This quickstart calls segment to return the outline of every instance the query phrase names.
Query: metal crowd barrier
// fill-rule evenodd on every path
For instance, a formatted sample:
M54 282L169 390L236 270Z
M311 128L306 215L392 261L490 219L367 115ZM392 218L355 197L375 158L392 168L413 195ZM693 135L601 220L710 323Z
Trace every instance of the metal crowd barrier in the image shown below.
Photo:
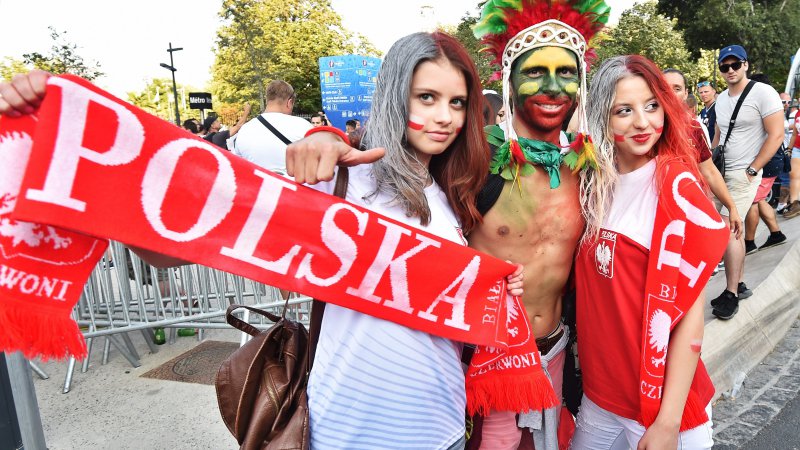
M278 289L249 279L199 265L192 265L169 269L158 269L145 263L121 244L113 241L106 255L96 266L84 288L82 296L73 311L73 317L80 326L88 348L88 357L82 361L81 373L88 370L95 340L103 339L102 365L106 365L112 345L134 367L140 367L139 356L129 336L131 332L141 332L152 353L158 352L153 329L162 328L169 331L167 341L173 344L177 328L193 328L198 330L197 339L202 340L205 329L232 329L225 321L226 310L230 304L244 304L268 310L280 315L285 303ZM308 323L311 298L291 294L286 314L295 320ZM272 325L259 315L252 317L244 310L243 319L263 330ZM69 392L77 360L71 358L63 388L64 393ZM248 337L242 332L242 344ZM38 376L46 377L45 373L37 371Z

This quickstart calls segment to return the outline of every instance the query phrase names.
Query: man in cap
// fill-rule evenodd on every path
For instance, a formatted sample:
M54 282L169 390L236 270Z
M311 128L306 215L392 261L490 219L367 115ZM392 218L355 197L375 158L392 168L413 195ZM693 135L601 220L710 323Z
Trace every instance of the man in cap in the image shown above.
M724 144L725 166L724 178L738 210L747 211L753 203L762 177L762 170L779 148L784 137L782 105L778 92L767 84L751 81L747 75L749 64L746 50L741 45L729 45L720 50L718 62L720 71L726 81L727 89L718 96L715 106L717 121L712 148ZM724 256L727 287L719 296L711 301L714 315L723 321L732 318L738 311L740 297L745 297L750 291L742 280L744 272L745 246L743 241L732 234ZM733 112L742 95L745 95L732 128L731 123ZM781 236L770 235L765 245L770 246ZM730 214L727 208L723 207L720 212L727 223ZM750 91L744 94L750 84Z

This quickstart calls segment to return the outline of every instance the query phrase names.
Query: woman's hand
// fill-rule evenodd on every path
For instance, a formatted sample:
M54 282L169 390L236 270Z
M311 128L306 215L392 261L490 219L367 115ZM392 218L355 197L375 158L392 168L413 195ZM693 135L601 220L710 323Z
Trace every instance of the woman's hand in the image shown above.
M507 276L507 290L510 295L515 296L522 296L523 292L523 266L519 264L516 264L516 270L511 274ZM510 263L512 261L505 261Z
M18 74L14 76L10 82L6 82L0 83L0 115L6 115L10 117L18 117L25 114L31 114L38 108L46 93L46 86L47 80L51 75L47 72L38 70L33 70L26 74Z
M353 166L361 164L371 163L383 157L385 150L380 148L361 151L352 147L335 134L330 132L317 132L289 145L286 150L286 167L288 175L293 176L297 183L315 184L321 181L329 181L333 179L335 166Z
M637 446L637 450L676 450L678 446L679 429L680 425L669 425L659 422L658 418L646 431Z

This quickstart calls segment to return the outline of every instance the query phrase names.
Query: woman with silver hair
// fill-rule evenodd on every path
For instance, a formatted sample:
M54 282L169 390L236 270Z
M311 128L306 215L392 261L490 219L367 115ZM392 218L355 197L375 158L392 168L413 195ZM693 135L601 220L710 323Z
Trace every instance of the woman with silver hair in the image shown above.
M587 173L587 177L598 177L584 189L582 207L588 224L575 260L578 345L584 384L584 393L572 449L639 449L712 448L710 402L714 388L700 358L703 332L703 289L726 244L729 232L706 195L704 182L699 172L696 153L689 143L685 108L671 90L654 63L639 55L614 57L604 62L592 78L587 104L589 129L600 155L615 162L616 171Z
M314 188L331 194L334 190L332 179L335 158L328 160L329 165L305 164L306 160L330 151L345 154L344 163L363 163L349 170L346 199L350 202L444 239L467 245L463 236L481 221L475 200L488 172L490 153L483 135L481 88L477 71L466 50L453 37L439 32L413 34L398 41L386 55L377 80L365 145L380 148L361 152L350 147L343 131L324 126L311 129L304 139L288 147L287 170L299 182L317 183ZM331 304L326 306L307 389L312 448L390 448L455 449L464 448L466 391L461 359L462 344L436 335L439 326L432 321L431 334ZM6 94L0 99L0 113L15 116L32 111L44 97L47 73L36 71L0 85ZM417 251L415 247L398 256L380 254L380 262L391 263L391 284L403 283L395 279L395 266L401 266ZM149 261L161 267L184 264L182 260L137 249ZM522 294L522 268L507 277L507 289L512 296ZM400 310L404 308L402 297L384 303ZM372 292L359 294L364 298L382 301Z
M487 175L490 153L482 133L482 95L478 75L466 51L455 39L441 32L412 34L395 43L385 57L379 73L363 147L386 149L383 157L372 163L350 167L346 200L438 236L467 245L463 236L481 220L474 200ZM463 448L465 440L464 414L466 399L464 374L461 363L461 344L331 304L325 310L316 355L308 386L312 448L413 448L436 449ZM306 164L310 153L338 149L345 152L352 151L336 131L314 128L304 140L289 147L287 168L299 182L312 182L329 177L333 167L319 168ZM521 293L521 270L509 277L511 294ZM363 161L384 152L372 150L352 153ZM332 193L335 181L318 183L313 188Z

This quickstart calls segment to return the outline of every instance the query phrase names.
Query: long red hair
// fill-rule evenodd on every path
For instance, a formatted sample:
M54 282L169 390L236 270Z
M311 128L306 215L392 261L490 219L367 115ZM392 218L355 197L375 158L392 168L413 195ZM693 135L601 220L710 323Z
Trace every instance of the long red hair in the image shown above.
M651 60L639 55L627 55L625 59L625 66L631 74L643 78L663 109L664 113L664 126L661 137L655 144L651 152L652 156L658 156L656 175L659 188L660 187L665 166L672 162L678 162L686 166L702 186L706 185L699 171L697 150L690 143L689 133L690 119L687 115L684 103L679 100L666 81L660 69Z
M464 233L468 232L481 222L481 214L477 211L476 198L485 181L489 170L490 152L483 130L484 126L483 115L484 99L478 73L473 62L460 42L446 33L436 31L431 34L442 56L463 73L467 87L466 119L461 131L447 151L431 158L429 170L433 177L446 194L451 207L460 220Z

